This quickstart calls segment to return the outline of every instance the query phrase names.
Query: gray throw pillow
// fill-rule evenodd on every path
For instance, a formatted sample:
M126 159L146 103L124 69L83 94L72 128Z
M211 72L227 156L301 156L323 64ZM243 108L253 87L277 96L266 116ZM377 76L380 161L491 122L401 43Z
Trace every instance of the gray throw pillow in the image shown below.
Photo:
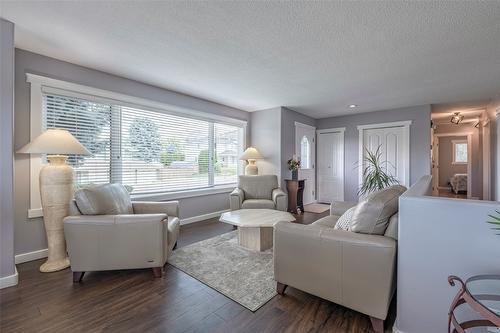
M80 212L84 215L108 215L133 214L133 208L129 193L126 187L121 184L116 183L112 184L98 185L80 189L75 192L75 198L76 204Z
M406 187L399 185L394 185L385 189L372 193L359 202L353 213L350 226L350 230L354 232L360 233L382 235L384 234L388 224L389 218L397 212L398 212L398 205L399 197L406 191Z
M337 222L334 227L334 229L338 230L342 230L349 231L350 225L350 224L355 207L351 207L341 215L337 221Z

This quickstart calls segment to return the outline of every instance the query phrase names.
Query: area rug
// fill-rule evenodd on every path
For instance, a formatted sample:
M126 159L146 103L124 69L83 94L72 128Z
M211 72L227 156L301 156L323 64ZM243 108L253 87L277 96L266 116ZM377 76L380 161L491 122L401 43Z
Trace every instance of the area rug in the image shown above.
M257 252L246 249L238 245L237 230L228 233L180 248L174 251L169 258L168 262L172 265L252 311L257 310L276 295L276 284L274 280L273 257L272 249L261 252Z
M312 203L313 204L308 204L304 206L304 210L305 212L318 213L322 213L328 210L329 210L330 206L326 204Z

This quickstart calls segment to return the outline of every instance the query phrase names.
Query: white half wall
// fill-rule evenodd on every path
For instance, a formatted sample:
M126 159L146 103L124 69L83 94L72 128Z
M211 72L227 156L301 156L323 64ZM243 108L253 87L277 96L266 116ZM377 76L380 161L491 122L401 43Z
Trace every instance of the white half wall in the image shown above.
M500 274L500 263L499 259L500 245L500 238L487 222L489 214L495 214L495 210L500 210L500 203L496 202L429 197L422 193L429 194L431 177L427 176L422 178L407 192L400 198L399 207L398 269L397 296L397 318L395 328L396 332L414 333L447 332L448 309L458 290L458 286L452 287L447 282L448 276L455 275L465 280L473 275L486 274Z

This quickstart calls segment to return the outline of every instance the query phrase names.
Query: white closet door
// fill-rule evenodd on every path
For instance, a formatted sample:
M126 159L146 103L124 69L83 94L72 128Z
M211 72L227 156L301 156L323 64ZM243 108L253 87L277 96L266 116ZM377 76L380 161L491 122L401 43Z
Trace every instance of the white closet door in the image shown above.
M344 197L344 131L339 131L337 132L326 132L318 133L318 201L324 203L330 203L333 201L343 201Z
M366 148L372 152L376 152L377 148L380 147L381 159L383 163L383 169L398 180L400 184L408 186L406 177L408 167L409 169L408 160L406 162L408 145L407 140L407 131L405 127L400 127L372 128L363 130L363 156L366 156ZM363 171L366 166L363 160Z

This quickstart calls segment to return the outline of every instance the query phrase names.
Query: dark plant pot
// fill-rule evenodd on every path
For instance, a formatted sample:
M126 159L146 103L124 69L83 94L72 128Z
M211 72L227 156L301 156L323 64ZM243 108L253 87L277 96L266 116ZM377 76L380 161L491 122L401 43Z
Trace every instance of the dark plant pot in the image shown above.
M292 180L298 180L298 170L292 170Z

